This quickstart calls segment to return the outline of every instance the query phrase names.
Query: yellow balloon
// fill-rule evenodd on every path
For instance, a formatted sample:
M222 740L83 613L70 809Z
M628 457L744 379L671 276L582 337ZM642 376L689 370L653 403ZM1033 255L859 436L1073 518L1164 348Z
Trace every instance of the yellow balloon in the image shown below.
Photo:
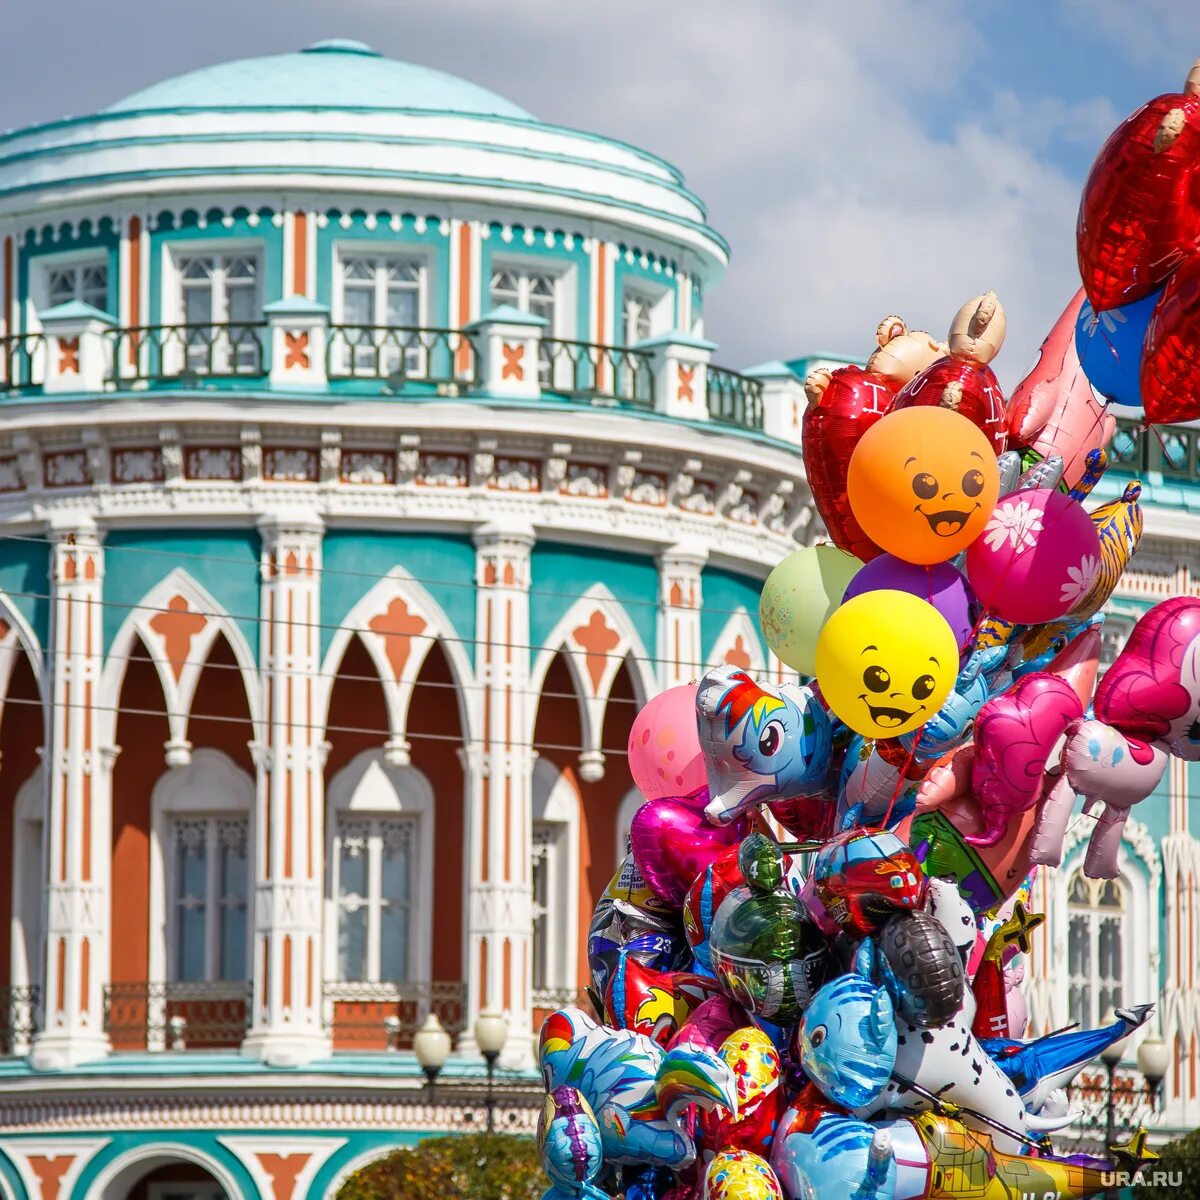
M892 738L918 728L938 712L953 687L959 668L959 648L949 624L932 605L909 593L892 590L876 590L852 598L834 612L821 631L816 648L816 673L821 692L830 709L852 730L872 738Z

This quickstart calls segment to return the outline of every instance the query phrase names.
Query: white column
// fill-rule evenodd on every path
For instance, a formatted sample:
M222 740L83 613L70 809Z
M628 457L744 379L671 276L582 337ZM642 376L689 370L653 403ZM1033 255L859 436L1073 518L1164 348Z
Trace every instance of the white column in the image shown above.
M242 1053L276 1065L301 1064L330 1052L330 1040L321 1022L321 883L323 872L323 766L327 749L314 726L313 703L320 652L320 578L323 525L311 514L278 514L262 518L260 659L263 679L265 742L257 748L255 932L253 1019Z
M42 1030L35 1039L31 1058L37 1068L64 1068L105 1055L110 1047L103 1020L104 988L108 975L110 784L114 750L98 745L98 693L102 664L102 602L104 559L99 536L90 518L76 515L68 526L52 527L50 674L50 691L53 701L46 752L48 877L45 946L46 961Z
M477 679L481 689L479 737L467 759L467 786L469 791L468 1028L460 1047L465 1054L473 1052L472 1024L481 1010L504 1011L509 1017L510 1033L505 1062L527 1062L531 1055L531 948L532 902L531 870L532 699L529 694L529 612L530 554L535 538L530 527L489 524L476 531L477 645Z
M702 600L702 571L707 559L707 549L697 544L679 544L659 554L659 673L663 689L696 681L703 672L700 619Z
M744 375L762 382L763 432L778 439L800 445L802 438L802 421L808 402L803 383L783 362L773 361L746 370Z

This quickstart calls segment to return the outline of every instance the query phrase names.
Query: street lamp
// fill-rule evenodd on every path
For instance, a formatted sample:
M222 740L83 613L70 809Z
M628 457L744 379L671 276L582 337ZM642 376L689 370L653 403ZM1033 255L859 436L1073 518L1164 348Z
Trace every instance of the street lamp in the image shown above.
M1156 1036L1147 1036L1139 1047L1137 1057L1138 1069L1146 1081L1152 1111L1157 1109L1158 1092L1167 1073L1170 1061L1170 1052L1164 1040Z
M490 1135L494 1130L494 1101L493 1086L496 1061L508 1038L508 1021L501 1013L484 1011L480 1013L474 1024L473 1030L475 1041L486 1062L487 1070L487 1090L486 1095L487 1131Z
M425 1075L432 1095L435 1080L451 1052L451 1037L432 1010L414 1036L413 1045L415 1056Z
M1106 1125L1105 1145L1109 1147L1115 1140L1115 1074L1123 1056L1128 1038L1124 1037L1105 1047L1100 1056L1107 1072ZM1101 1025L1108 1025L1116 1022L1118 1018L1114 1010L1110 1008L1102 1020Z

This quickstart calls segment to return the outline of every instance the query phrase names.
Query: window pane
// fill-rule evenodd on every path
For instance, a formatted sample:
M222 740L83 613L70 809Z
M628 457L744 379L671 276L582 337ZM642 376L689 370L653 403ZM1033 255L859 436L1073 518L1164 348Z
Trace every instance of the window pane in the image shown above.
M338 929L338 946L339 978L344 981L362 981L366 979L366 942L367 912L365 908L358 908L352 911L344 908L339 912Z
M339 976L342 980L361 981L367 978L367 942L368 896L367 875L369 827L365 822L339 821L337 828L336 848L338 920L338 952Z
M408 821L381 822L382 858L381 881L381 897L388 901L408 902L409 897L409 863L411 851L412 824Z
M202 820L178 821L174 828L175 853L176 963L176 979L183 981L202 980L206 978L207 837L207 822Z
M107 267L104 263L83 267L80 289L80 299L85 303L102 310L106 309L108 301L107 296Z
M228 312L227 320L232 323L246 322L255 320L257 316L257 303L256 288L252 285L248 285L241 283L227 285L226 295Z
M344 822L339 824L338 898L354 897L365 898L367 894L367 844L368 826L360 822Z
M244 979L246 967L246 940L248 877L247 844L248 836L248 822L245 818L218 821L218 843L221 854L221 874L220 953L219 974L222 979Z
M374 281L374 262L368 259L350 257L345 260L343 267L344 275L347 280L359 280Z
M185 286L183 293L183 313L184 323L190 325L206 325L212 322L212 294L210 286Z
M393 286L388 290L387 297L388 310L386 324L398 326L415 326L419 325L418 312L418 295L415 289L401 290Z
M76 298L77 292L77 271L72 268L62 268L49 271L47 288L49 304L54 305L64 303Z
M381 910L380 978L386 981L403 982L408 980L408 934L409 908L387 905Z
M520 307L520 291L519 278L516 272L509 270L500 270L493 274L490 286L490 302L492 306L505 304Z
M347 287L344 294L343 305L345 323L355 325L374 325L373 308L374 290L355 287Z
M213 260L206 257L187 256L180 258L179 263L180 273L185 280L207 280L211 276L213 269Z

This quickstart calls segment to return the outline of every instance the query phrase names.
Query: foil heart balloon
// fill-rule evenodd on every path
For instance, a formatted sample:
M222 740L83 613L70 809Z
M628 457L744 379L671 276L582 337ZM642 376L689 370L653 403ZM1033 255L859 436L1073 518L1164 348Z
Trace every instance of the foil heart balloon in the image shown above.
M1200 73L1194 66L1183 93L1159 96L1138 109L1112 133L1095 160L1084 187L1077 224L1077 252L1083 286L1095 310L1102 311L1124 305L1153 292L1195 247L1200 236L1200 208L1195 204L1200 153Z
M1140 379L1143 404L1147 422L1159 424L1193 420L1200 416L1200 256L1188 261L1174 273L1164 288L1148 327L1144 341Z
M1007 443L1005 401L997 378L989 366L949 357L934 363L902 389L895 399L894 409L923 405L948 407L967 417L990 439L997 455L1003 452Z
M809 482L817 509L833 542L839 547L865 562L882 552L863 531L852 513L846 493L847 475L851 456L862 435L889 411L896 390L890 381L851 364L830 373L814 373L805 383L809 404L803 420L802 445Z
M947 407L968 418L988 437L997 456L1005 451L1008 434L1004 398L999 383L989 365L1003 344L1006 328L1005 312L993 292L973 298L961 307L952 323L948 338L951 354L932 363L903 387L894 400L893 411L919 405Z
M748 821L744 819L720 826L707 823L703 811L708 801L707 789L696 795L679 798L661 798L649 801L636 812L630 830L631 850L644 879L659 896L676 906L680 906L696 878L728 848L739 843L748 831Z

